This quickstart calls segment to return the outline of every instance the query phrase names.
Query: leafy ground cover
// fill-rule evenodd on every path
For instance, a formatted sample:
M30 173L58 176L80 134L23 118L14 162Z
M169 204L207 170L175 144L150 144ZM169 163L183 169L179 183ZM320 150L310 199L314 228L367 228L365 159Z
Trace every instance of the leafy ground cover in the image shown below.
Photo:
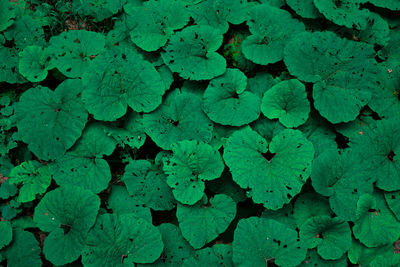
M21 267L32 266L241 266L400 266L400 2L396 0L27 0L2 0L0 7L0 266Z

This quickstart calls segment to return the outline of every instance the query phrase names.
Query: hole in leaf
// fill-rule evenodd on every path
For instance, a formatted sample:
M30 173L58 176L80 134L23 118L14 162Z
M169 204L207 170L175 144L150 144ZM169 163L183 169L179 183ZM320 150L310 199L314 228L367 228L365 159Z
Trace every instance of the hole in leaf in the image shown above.
M179 125L180 121L175 121L171 119L167 120L176 127Z
M276 154L277 153L271 153L269 150L265 153L261 153L261 154L263 157L264 158L269 162L271 162L271 161L274 157Z
M319 234L315 234L317 235L314 237L319 238L323 239L323 237L322 233L317 233Z
M64 233L64 234L68 234L70 231L72 227L69 225L65 224L61 224L61 228L63 229Z

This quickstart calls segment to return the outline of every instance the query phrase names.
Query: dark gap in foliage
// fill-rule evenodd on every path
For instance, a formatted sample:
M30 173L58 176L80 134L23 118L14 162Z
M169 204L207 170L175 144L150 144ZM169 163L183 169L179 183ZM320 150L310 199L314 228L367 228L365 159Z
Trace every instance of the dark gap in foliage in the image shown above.
M135 155L135 159L155 159L156 155L163 150L160 148L148 137L149 138L146 138L144 145L139 149Z
M177 222L176 213L176 208L173 209L169 211L158 211L151 209L152 221L153 225L157 226L164 223L175 223Z
M338 149L345 149L349 147L348 142L349 144L349 138L339 133L336 133L336 136L335 141L337 144Z
M186 80L181 77L180 77L178 73L173 73L173 80L172 84L171 84L169 89L174 90L172 89L178 88L182 88L183 85L185 81Z
M393 149L388 153L387 157L389 161L390 160L392 163L394 160L394 158L395 154L393 150Z
M244 201L237 203L237 212L236 216L227 229L216 238L215 243L221 243L219 242L227 243L231 243L233 242L234 232L237 226L238 222L242 219L243 219L255 216L260 217L262 213L265 209L262 204L256 204L249 198Z
M41 85L49 88L54 91L62 81L66 79L67 78L56 69L52 69L54 70L50 70L48 75L47 75L46 79L41 82Z
M104 190L97 194L100 198L101 203L100 204L100 208L106 209L108 213L112 213L112 210L108 208L108 198L111 192L111 187L109 186L108 188Z
M372 12L377 13L381 16L385 18L391 19L395 19L399 17L399 13L400 12L391 10L381 7L374 6L374 5L368 2L364 3L361 3L360 6L361 9L367 9Z
M13 48L15 47L15 43L14 39L10 40L6 39L4 44L3 45L4 47L9 48Z
M382 120L382 118L378 115L379 114L373 111L371 113L371 117L375 120Z

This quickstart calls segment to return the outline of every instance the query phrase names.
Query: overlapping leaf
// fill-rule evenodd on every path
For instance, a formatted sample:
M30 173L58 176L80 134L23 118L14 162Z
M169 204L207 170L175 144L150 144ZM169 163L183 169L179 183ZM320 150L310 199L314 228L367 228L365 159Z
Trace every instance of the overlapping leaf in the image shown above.
M237 69L227 69L225 73L217 78L212 79L209 84L203 95L202 107L204 111L211 120L222 125L241 126L249 123L257 119L260 114L260 97L253 93L246 90L247 82L247 78L242 72Z
M221 156L218 151L214 150L210 145L203 142L195 141L181 141L171 146L173 153L172 157L164 159L163 171L168 175L167 180L167 184L172 188L175 199L184 204L193 205L204 196L205 182L219 178L223 172L224 166Z

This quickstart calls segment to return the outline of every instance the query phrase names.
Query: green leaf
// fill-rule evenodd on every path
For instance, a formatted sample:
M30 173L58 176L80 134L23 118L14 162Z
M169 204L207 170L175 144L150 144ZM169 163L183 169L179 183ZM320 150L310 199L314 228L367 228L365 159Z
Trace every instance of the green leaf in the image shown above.
M0 199L7 199L13 196L17 193L18 189L15 185L9 183L9 180L10 179L6 180L0 184Z
M374 180L371 177L370 173L359 158L359 155L350 150L345 150L339 154L337 150L329 150L324 152L314 160L313 165L311 178L312 184L315 190L322 195L329 197L330 206L337 215L344 220L351 221L356 220L356 209L359 198L366 193L372 193Z
M12 169L9 182L12 184L22 185L19 190L17 201L22 203L32 201L36 199L36 195L45 193L51 182L52 177L48 166L42 166L39 162L35 161L28 161L24 162Z
M324 215L322 216L316 216L309 219L300 227L300 238L308 248L313 248L317 247L318 254L325 260L335 260L340 259L343 255L351 246L352 241L351 236L351 230L349 224L336 217L332 218L329 216Z
M226 230L235 217L236 213L236 203L228 196L221 194L208 199L204 196L203 200L193 206L178 204L176 214L183 237L189 242L191 246L197 249L202 247L216 238Z
M138 218L142 218L151 223L152 219L150 208L145 205L147 204L143 202L139 199L129 195L127 190L124 186L114 185L111 188L111 192L108 199L107 203L109 208L113 210L113 213L121 215L124 214L131 214Z
M225 170L220 178L215 180L209 181L206 184L206 188L215 194L223 194L228 196L234 200L237 203L245 201L247 199L245 190L244 190L237 185L232 179L230 172L227 170Z
M287 5L293 9L297 14L304 18L315 19L319 18L322 16L321 14L315 6L313 2L313 0L286 0Z
M13 238L12 227L10 223L6 221L0 221L0 236L2 237L0 240L0 249L1 249L6 246L11 242Z
M24 267L28 266L35 267L41 267L42 265L41 256L40 258L41 250L39 244L34 235L30 232L15 228L13 232L13 240L11 244L5 249L2 252L5 258L7 258L7 266L14 267Z
M125 214L121 215L113 214L105 214L98 217L96 224L90 231L86 242L86 246L83 252L82 260L83 266L134 266L134 263L152 263L159 257L162 252L164 247L160 232L150 223L143 219L138 218L131 214Z
M83 84L85 88L82 94L83 100L88 111L98 120L113 121L123 116L127 111L127 105L137 112L150 112L154 110L161 104L162 96L165 91L165 85L159 74L151 63L144 60L141 55L131 50L125 49L116 49L110 50L94 59L92 63L97 65L94 70L83 75Z
M342 0L338 1L328 0L314 0L314 4L319 11L329 20L338 25L347 27L348 28L365 29L367 23L367 19L370 13L367 9L360 9L360 5L361 1L349 0Z
M52 55L52 63L61 73L70 78L82 77L83 74L89 70L91 71L91 60L105 50L105 37L101 34L94 32L83 30L70 30L57 35L52 36L49 42L49 51Z
M66 80L53 91L46 87L39 86L28 90L23 93L15 107L15 115L17 122L18 131L22 141L28 144L29 149L41 159L45 160L54 159L63 155L75 142L79 138L86 123L88 115L80 99L81 84L80 80Z
M172 224L168 223L163 223L157 227L160 232L162 236L162 240L164 244L164 249L162 253L160 258L149 266L183 266L184 260L189 258L196 252L190 245L183 237L180 228ZM138 265L142 267L149 265Z
M141 114L134 112L130 112L126 118L123 123L122 128L118 127L114 127L117 125L107 125L104 130L104 131L116 141L118 145L124 148L127 146L134 149L135 148L139 149L140 147L144 145L146 138L145 130L143 124L143 118Z
M201 108L201 98L193 95L193 94L176 89L169 93L160 107L151 113L143 115L143 124L145 128L145 131L158 146L163 149L169 150L173 144L183 140L195 140L207 142L211 141L213 127L212 123L203 112Z
M90 191L78 187L68 186L64 186L49 192L44 196L36 207L33 218L35 222L42 231L50 233L44 241L43 252L45 257L55 265L60 265L72 262L80 256L85 243L85 239L88 231L94 225L100 204L100 198Z
M240 24L244 22L247 18L247 1L239 0L205 0L195 5L189 6L190 14L197 26L198 25L202 25L211 26L214 30L222 33L226 33L229 28L228 22L235 24Z
M375 79L378 85L372 93L372 97L368 104L368 105L373 111L377 112L380 117L391 118L396 118L400 112L400 103L399 99L400 91L399 87L400 81L400 66L394 65L394 68L390 67L392 64L387 64L381 65L381 68Z
M377 181L376 186L381 189L388 191L400 190L400 143L397 138L400 134L400 120L396 118L388 120L384 119L376 122L376 127L356 136L353 140L352 146L356 152L358 152L361 160L362 160L373 179Z
M276 210L280 208L298 194L311 173L311 163L314 156L314 149L312 143L305 138L300 131L287 129L280 132L273 138L269 145L266 140L257 133L247 127L232 134L227 141L224 147L224 159L232 174L233 180L241 187L249 190L248 194L250 195L255 203L262 203L266 208Z
M51 60L50 55L47 49L39 46L34 45L32 46L28 46L24 48L24 50L19 53L20 60L19 61L19 72L28 80L32 82L39 82L45 79L48 73L48 69L51 69L50 60Z
M353 228L353 235L368 247L376 247L395 242L400 237L400 223L387 206L384 198L381 193L375 193L371 194L365 194L361 196L357 204L357 219Z
M386 202L391 211L392 211L398 220L400 220L400 204L398 200L396 199L400 198L400 191L395 191L393 192L385 192L384 195Z
M374 261L377 257L382 256L386 258L397 258L400 256L394 252L393 244L389 244L382 246L371 248L366 247L357 240L353 239L352 245L348 252L348 257L350 262L354 264L359 264L362 266L370 266L370 263ZM389 265L381 265L384 266L391 266Z
M313 193L304 193L297 198L294 204L293 212L292 213L298 227L300 227L308 220L317 216L330 216L334 213L330 209L327 199L317 194Z
M203 142L184 140L186 141L181 141L171 146L173 153L173 157L164 159L163 171L168 175L167 179L167 183L172 189L175 199L184 204L192 205L201 199L204 196L205 182L219 178L224 170L224 165L220 154L208 144Z
M177 72L182 78L192 80L206 80L211 79L224 73L226 69L226 62L222 55L221 55L216 52L223 42L223 35L209 26L201 25L199 26L190 26L185 28L181 31L176 33L171 38L163 53L161 55L166 65L170 68L172 72Z
M310 116L306 123L300 126L299 128L307 138L307 139L313 143L315 151L315 158L325 151L332 149L337 149L337 144L335 140L336 138L336 134L333 130L331 126L327 121L317 114L313 112L311 112Z
M321 258L322 257L318 255L317 250L318 249L310 249L312 250L308 250L306 258L301 265L298 266L303 267L311 266L316 267L347 267L347 258L345 254L341 259L337 260L325 260Z
M367 1L378 7L386 8L395 11L399 11L400 9L400 3L398 1L394 0L378 1L380 0L369 0Z
M232 259L232 246L227 244L216 244L216 245L199 250L196 251L195 255L184 260L184 264L182 266L186 267L197 266L216 266L233 267L234 265Z
M240 126L247 124L257 119L260 114L260 107L261 101L260 97L253 93L246 90L247 82L247 78L240 70L228 68L223 75L211 80L203 96L202 107L207 116L213 121L223 125Z
M355 119L361 110L368 102L371 97L371 90L377 85L373 82L377 71L375 57L375 52L372 45L359 42L355 42L343 39L331 32L307 32L299 34L292 38L287 44L285 48L285 63L292 75L297 76L299 80L315 83L313 89L313 97L315 107L321 115L333 123L347 122Z
M164 46L172 35L174 34L174 31L182 28L189 22L190 16L182 1L174 0L158 0L160 1L153 0L145 2L139 6L134 6L129 9L125 8L125 11L128 15L127 23L130 30L130 35L132 42L145 51L155 51Z
M233 261L236 266L249 266L249 262L253 266L264 266L272 261L279 266L296 266L302 262L305 258L307 249L302 245L297 237L297 232L285 225L274 220L255 217L250 217L250 218L240 220L234 233L233 250Z
M304 85L296 79L283 81L275 85L270 89L266 91L262 99L261 110L266 117L270 119L274 119L278 118L283 125L288 128L294 128L305 123L308 118L308 114L310 113L310 107Z
M9 1L2 1L0 4L0 32L5 30L14 23L14 19L16 14L14 9Z
M172 193L171 189L166 182L167 177L163 172L159 170L160 166L152 165L148 160L135 160L130 162L125 168L125 171L121 179L125 184L130 195L154 210L170 210L174 208L176 203Z
M3 59L0 63L0 82L5 82L13 84L18 83L22 83L26 82L26 80L18 71L18 55L16 50L15 49L11 49L3 46L0 46L0 57Z
M290 13L284 10L268 5L257 5L250 9L249 16L251 19L247 21L251 35L243 41L242 48L244 54L246 58L257 64L266 65L271 63L275 63L283 59L284 48L288 40L294 35L305 30L304 25L291 17Z
M127 0L74 0L72 4L73 11L77 11L77 13L86 16L94 17L94 22L99 22L110 17L119 12L122 8L126 1Z
M104 132L104 128L99 124L89 124L84 131L81 137L70 150L63 156L57 159L51 167L54 179L58 185L75 185L90 190L95 193L98 193L107 188L111 178L111 171L107 161L103 159L103 155L111 155L115 148L116 142Z
M27 46L35 45L40 46L45 46L46 42L45 38L44 31L40 22L36 20L31 16L27 15L19 15L15 20L12 26L8 28L4 31L4 35L8 41L12 40L15 47L19 50L23 49Z

